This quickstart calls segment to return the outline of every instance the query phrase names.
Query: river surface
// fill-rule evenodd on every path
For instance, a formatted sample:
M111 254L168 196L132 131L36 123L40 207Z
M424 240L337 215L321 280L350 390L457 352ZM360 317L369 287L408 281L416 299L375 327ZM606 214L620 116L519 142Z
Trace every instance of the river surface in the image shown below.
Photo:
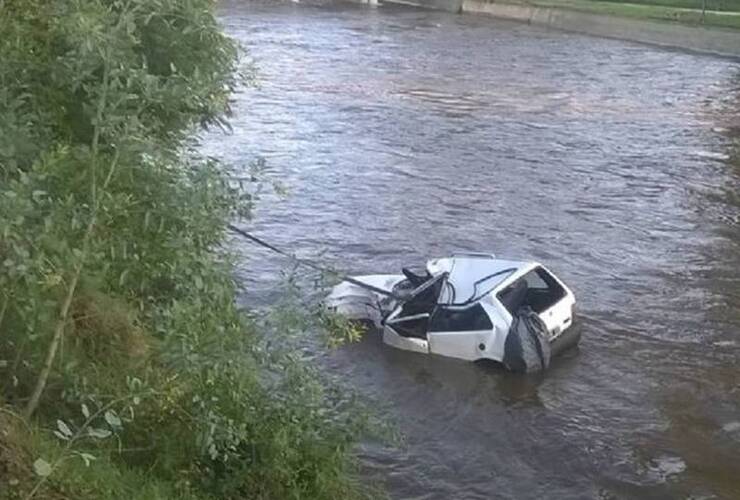
M519 377L485 366L399 351L382 344L376 334L324 356L328 367L363 392L386 402L388 414L406 437L402 446L363 445L360 450L365 478L383 485L393 499L740 498L740 162L732 150L733 135L740 135L740 63L477 17L391 7L275 5L233 1L222 4L221 15L227 31L247 47L256 63L260 86L237 94L231 135L205 134L204 151L239 166L264 157L268 174L278 177L290 192L286 198L265 194L249 227L267 240L355 274L391 272L455 250L491 251L501 256L537 259L552 268L576 292L584 335L579 349L555 361L545 377ZM245 245L239 275L249 305L268 305L278 297L284 260Z

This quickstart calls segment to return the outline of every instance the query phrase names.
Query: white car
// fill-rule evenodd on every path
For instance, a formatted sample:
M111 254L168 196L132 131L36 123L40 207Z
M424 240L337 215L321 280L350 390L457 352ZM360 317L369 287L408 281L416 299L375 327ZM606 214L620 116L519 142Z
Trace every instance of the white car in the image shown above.
M489 254L457 254L427 262L425 273L421 276L404 267L402 275L371 275L354 277L335 286L325 303L329 309L352 320L371 321L383 331L383 342L398 348L421 353L428 353L474 361L484 359L494 360L515 371L534 371L546 368L551 357L577 344L581 333L574 327L575 299L570 289L542 265L536 262L504 260Z

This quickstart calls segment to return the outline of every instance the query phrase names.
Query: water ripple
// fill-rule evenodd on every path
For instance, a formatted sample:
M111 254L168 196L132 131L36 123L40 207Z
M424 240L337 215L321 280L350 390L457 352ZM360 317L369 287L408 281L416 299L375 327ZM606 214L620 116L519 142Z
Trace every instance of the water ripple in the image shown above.
M258 208L253 229L261 237L351 272L384 272L460 249L544 260L576 290L584 335L580 349L555 362L546 377L514 377L500 369L393 350L374 336L322 357L327 366L383 402L407 439L400 449L366 443L358 450L366 477L386 485L392 497L413 499L534 498L740 498L738 427L740 408L740 274L740 169L731 141L740 134L740 67L731 62L481 18L407 9L327 5L322 8L234 1L221 4L225 28L248 47L259 66L261 87L237 95L232 136L204 136L205 152L239 165L261 156L292 193L286 199L265 197ZM285 262L259 250L247 247L237 275L246 287L242 302L267 306L279 296L279 274Z

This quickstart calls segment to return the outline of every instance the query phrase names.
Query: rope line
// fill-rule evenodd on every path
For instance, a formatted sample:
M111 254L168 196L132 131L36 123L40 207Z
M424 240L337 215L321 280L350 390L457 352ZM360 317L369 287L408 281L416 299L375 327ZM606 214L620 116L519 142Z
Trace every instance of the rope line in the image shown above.
M391 297L397 300L403 300L398 295L388 291L368 284L338 272L334 270L317 264L306 259L302 259L275 246L255 236L232 224L227 224L227 228L234 233L239 235L248 240L273 252L292 260L296 263L323 273L334 275L344 281L385 296Z

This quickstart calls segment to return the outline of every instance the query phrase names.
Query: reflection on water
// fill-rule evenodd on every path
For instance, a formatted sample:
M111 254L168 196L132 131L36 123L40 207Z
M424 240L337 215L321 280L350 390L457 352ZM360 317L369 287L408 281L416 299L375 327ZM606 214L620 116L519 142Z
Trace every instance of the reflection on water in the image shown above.
M259 155L292 192L287 199L265 197L258 208L255 230L262 237L354 273L384 272L457 250L485 251L545 261L576 290L585 334L580 349L555 362L545 377L518 377L495 368L388 349L376 335L325 356L326 365L369 394L385 399L407 440L404 446L392 449L367 443L360 451L368 478L381 481L395 498L740 498L740 373L740 272L740 164L734 144L740 132L740 66L726 61L474 17L404 9L328 6L260 5L234 1L222 7L226 28L249 47L260 69L261 89L244 91L236 100L233 136L205 136L205 151L234 163L247 163ZM284 262L259 250L246 247L240 276L247 289L244 301L268 305L277 297L277 277Z

